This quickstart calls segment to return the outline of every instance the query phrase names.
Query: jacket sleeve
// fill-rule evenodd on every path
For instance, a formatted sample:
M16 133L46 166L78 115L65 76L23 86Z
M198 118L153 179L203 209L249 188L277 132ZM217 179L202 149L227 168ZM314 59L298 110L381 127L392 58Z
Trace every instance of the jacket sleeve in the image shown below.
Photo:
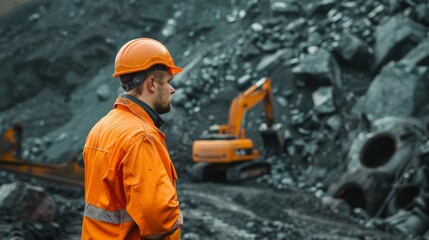
M151 138L146 137L133 143L125 152L123 160L123 175L124 189L127 200L126 210L139 227L141 236L145 239L157 239L162 238L171 234L183 224L183 219L179 208L179 204L175 187L169 177L162 161L159 151L166 151L162 144Z

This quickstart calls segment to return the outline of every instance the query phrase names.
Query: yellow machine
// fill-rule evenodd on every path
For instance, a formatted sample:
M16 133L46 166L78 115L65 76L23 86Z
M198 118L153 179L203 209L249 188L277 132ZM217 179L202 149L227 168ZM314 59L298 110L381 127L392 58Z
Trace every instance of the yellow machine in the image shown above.
M22 141L22 126L19 124L15 124L14 126L3 133L0 137L0 170L3 170L23 175L39 178L50 181L82 187L84 186L84 169L77 161L77 154L70 155L71 159L66 162L57 164L53 164L32 162L28 160L21 159L20 152Z
M281 149L283 147L284 137L283 127L279 124L274 124L272 87L270 79L265 77L261 79L245 91L234 98L230 106L228 124L211 126L209 134L201 139L194 141L192 149L193 153L193 161L197 163L192 167L191 172L192 176L196 180L225 179L232 182L239 181L262 175L270 171L270 166L267 162L259 161L260 153L254 146L253 141L245 136L244 121L246 112L262 101L264 102L265 118L265 123L259 128L265 147Z

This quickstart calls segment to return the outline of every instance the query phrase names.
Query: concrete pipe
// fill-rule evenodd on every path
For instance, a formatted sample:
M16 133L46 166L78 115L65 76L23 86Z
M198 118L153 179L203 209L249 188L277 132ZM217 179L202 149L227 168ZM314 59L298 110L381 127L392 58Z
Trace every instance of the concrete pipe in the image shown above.
M394 215L397 212L402 209L409 209L418 202L421 205L422 201L420 197L425 195L426 188L424 187L428 185L427 174L427 167L415 166L411 171L407 171L406 178L402 179L401 183L397 182L389 198L386 206L386 210L385 214L388 216Z
M394 196L390 201L387 206L387 211L386 215L390 216L396 213L401 209L405 209L411 205L415 199L419 194L422 188L418 185L410 185L408 186L403 186L396 190L396 194Z
M342 199L352 208L360 208L366 211L369 215L373 216L384 201L391 188L391 184L386 174L381 174L381 173L360 170L353 172L347 172L343 174L337 183L331 185L328 190L328 194L336 198Z
M409 162L414 159L426 133L422 129L423 127L417 124L418 120L406 118L391 117L393 118L384 118L374 122L375 127L373 131L368 133L361 133L358 137L352 144L347 158L348 162L347 170L351 172L361 169L367 171L378 172L387 174L393 179L396 174L400 173Z

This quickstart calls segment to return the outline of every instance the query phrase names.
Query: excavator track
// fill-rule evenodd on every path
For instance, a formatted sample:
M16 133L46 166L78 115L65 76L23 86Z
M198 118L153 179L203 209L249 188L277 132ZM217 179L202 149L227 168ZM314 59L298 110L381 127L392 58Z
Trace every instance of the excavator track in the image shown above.
M226 180L225 176L227 168L228 168L228 164L224 164L212 163L200 162L202 163L197 163L192 166L188 171L189 172L192 179L193 180L197 182L210 181L224 181Z
M226 176L227 181L232 182L238 182L258 177L270 173L271 167L269 163L260 161L259 160L255 160L251 161L248 161L234 165L227 169Z
M247 161L232 163L226 163L222 164L216 163L199 163L195 164L189 169L189 173L190 173L193 180L198 182L205 181L225 181L234 183L243 181L261 176L265 174L269 174L271 168L269 163L256 160L251 161Z

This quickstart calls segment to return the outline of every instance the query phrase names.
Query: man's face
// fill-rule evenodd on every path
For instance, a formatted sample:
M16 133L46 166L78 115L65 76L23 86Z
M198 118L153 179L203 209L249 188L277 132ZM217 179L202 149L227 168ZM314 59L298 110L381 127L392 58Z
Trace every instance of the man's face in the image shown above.
M163 114L168 112L171 110L171 106L172 94L174 94L176 90L172 87L170 83L173 78L172 74L171 73L167 71L168 72L163 72L163 74L161 74L161 79L157 79L157 81L155 81L156 86L155 90L156 98L154 105L154 110L159 114Z

